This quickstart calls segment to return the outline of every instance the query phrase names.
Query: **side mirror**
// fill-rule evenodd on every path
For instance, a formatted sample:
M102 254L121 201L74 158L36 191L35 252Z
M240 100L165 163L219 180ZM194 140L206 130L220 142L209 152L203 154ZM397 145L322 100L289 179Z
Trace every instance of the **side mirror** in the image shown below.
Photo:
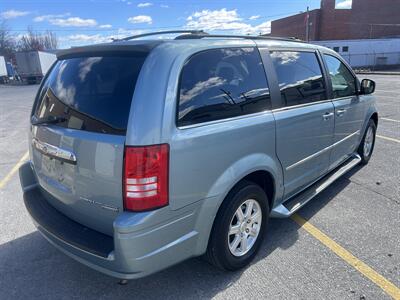
M369 79L363 79L361 83L361 85L360 94L364 95L371 94L375 91L375 87L376 85L374 81Z

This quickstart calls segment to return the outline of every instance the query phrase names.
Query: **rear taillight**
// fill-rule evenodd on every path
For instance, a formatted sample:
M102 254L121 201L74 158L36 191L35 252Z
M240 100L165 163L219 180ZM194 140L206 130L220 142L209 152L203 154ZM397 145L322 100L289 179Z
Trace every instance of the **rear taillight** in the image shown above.
M150 210L168 205L168 189L169 155L169 144L162 144L160 145L145 146L135 147L125 147L124 176L123 186L124 194L124 208L128 210L139 211Z

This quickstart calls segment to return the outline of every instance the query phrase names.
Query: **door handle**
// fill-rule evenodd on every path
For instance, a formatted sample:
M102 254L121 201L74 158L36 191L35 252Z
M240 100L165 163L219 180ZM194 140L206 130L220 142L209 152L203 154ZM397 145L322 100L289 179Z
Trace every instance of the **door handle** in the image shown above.
M334 114L333 112L329 113L330 112L326 112L326 113L322 115L322 116L325 121L330 119Z
M345 109L339 109L336 111L336 115L339 116L343 116L344 114L347 110Z
M74 153L65 149L60 148L56 146L37 140L39 139L33 138L32 141L32 146L37 149L37 150L43 154L48 156L68 163L75 164L77 163L77 159Z

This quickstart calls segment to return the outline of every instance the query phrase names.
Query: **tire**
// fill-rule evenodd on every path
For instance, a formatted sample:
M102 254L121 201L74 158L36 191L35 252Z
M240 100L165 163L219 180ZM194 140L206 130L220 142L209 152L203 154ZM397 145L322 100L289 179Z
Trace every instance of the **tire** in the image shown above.
M357 151L361 158L361 163L365 165L366 164L368 163L370 159L374 149L376 134L376 127L375 123L371 118L369 121L363 137Z
M214 223L205 257L210 263L223 270L234 271L244 267L250 263L257 253L262 243L267 225L269 216L269 208L267 196L261 187L251 182L246 181L242 181L235 187L232 190L225 199L218 212ZM246 218L246 208L251 206L252 202L252 217L240 222L238 218L238 210L240 206ZM232 224L236 225L241 223L243 226L235 226L239 233L228 235ZM248 249L242 247L242 240L247 240ZM258 217L257 213L258 209L261 216L261 221ZM236 239L240 239L239 244L235 247L237 243ZM233 253L229 245L235 250Z

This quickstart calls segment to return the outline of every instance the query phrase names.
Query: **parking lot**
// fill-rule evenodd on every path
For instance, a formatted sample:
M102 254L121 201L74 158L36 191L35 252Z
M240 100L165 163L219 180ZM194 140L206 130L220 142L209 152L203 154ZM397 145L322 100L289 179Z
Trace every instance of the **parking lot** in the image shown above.
M326 190L303 208L291 219L271 219L264 243L259 254L250 267L235 273L223 273L199 259L192 259L149 277L131 281L126 285L117 284L118 280L92 270L76 262L55 249L36 231L24 207L16 166L26 159L28 141L27 136L30 110L38 86L0 86L0 277L0 299L52 298L119 299L137 298L146 299L161 298L176 299L201 298L260 299L387 299L400 297L400 84L400 75L359 75L375 80L377 84L376 95L380 117L374 154L366 167L357 167Z

